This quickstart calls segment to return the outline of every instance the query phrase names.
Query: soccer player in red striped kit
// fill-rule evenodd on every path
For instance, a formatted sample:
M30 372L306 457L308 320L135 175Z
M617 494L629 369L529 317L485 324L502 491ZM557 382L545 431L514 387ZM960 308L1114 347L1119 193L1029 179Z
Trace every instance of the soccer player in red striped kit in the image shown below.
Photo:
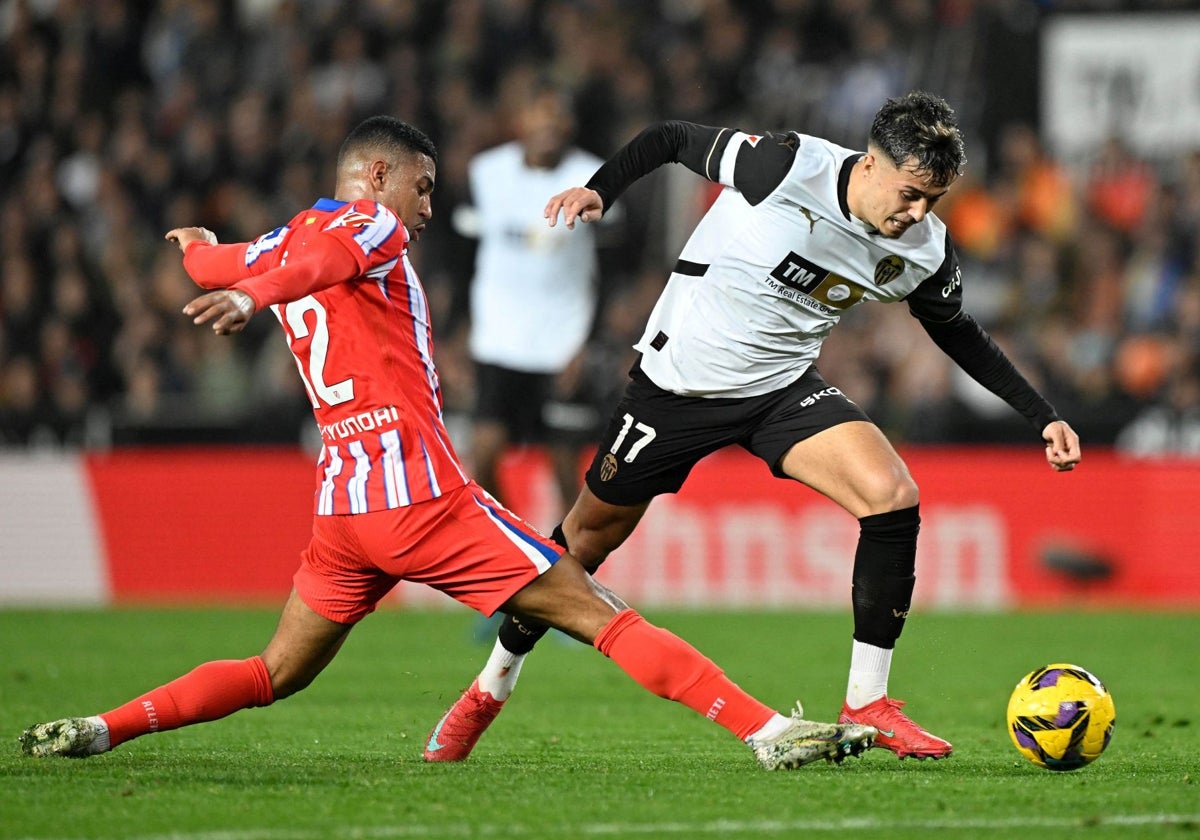
M322 199L284 225L248 243L220 245L204 227L178 228L166 234L184 252L184 267L199 286L212 290L190 302L183 312L221 335L236 333L260 310L268 307L279 320L306 387L323 440L314 504L313 532L275 633L261 654L242 660L213 661L101 715L61 719L28 727L19 739L27 755L82 757L102 753L139 736L221 718L241 709L268 705L306 687L334 657L352 629L400 579L427 584L488 615L498 610L533 617L596 647L646 689L704 714L749 744L764 769L791 769L822 758L836 761L869 748L877 731L870 726L806 722L799 707L790 717L780 715L739 688L715 664L681 639L649 623L586 573L578 560L504 508L464 474L444 426L425 293L406 255L430 219L437 157L433 143L420 131L393 117L368 118L348 135L339 153L334 199ZM455 733L434 731L427 749L454 745Z

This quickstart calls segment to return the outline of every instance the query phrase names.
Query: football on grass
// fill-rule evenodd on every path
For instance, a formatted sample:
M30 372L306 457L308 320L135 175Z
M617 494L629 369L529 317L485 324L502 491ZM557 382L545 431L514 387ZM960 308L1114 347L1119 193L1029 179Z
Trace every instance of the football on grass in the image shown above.
M1033 671L1017 684L1009 700L1007 711L1008 732L1018 751L1034 764L1050 770L1065 771L1080 768L1096 759L1107 747L1114 729L1115 711L1113 700L1103 683L1086 669L1072 664L1049 664Z

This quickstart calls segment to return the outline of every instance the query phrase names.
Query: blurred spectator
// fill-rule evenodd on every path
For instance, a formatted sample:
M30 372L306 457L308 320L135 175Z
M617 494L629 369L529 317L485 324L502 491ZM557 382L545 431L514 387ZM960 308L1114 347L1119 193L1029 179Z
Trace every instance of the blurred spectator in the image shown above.
M1120 138L1114 137L1106 142L1089 168L1084 189L1089 209L1114 229L1130 235L1141 223L1158 185L1154 170L1145 162L1136 158Z
M23 354L8 358L3 369L3 374L0 378L0 435L5 444L26 446L37 444L44 433L48 423L47 413L40 397L37 366L33 356Z
M1014 189L1015 218L1024 228L1058 243L1067 241L1075 230L1077 213L1075 191L1066 169L1047 155L1034 129L1026 124L1012 124L1003 131L1000 148L1000 170L995 180L1000 183L1010 183Z
M548 228L540 213L547 197L591 177L603 160L572 145L575 127L572 102L566 92L545 79L527 80L510 99L513 140L485 150L470 160L470 203L454 209L454 224L461 234L479 239L470 295L470 353L475 366L476 386L470 451L473 475L486 490L504 500L498 469L505 450L512 444L538 443L548 446L563 514L572 505L581 485L582 448L600 434L604 409L582 398L583 351L595 320L598 276L595 230L590 226L574 231Z
M1162 399L1142 409L1138 414L1117 436L1116 445L1121 452L1138 457L1166 457L1177 456L1200 457L1200 373L1194 358L1190 363L1172 372Z

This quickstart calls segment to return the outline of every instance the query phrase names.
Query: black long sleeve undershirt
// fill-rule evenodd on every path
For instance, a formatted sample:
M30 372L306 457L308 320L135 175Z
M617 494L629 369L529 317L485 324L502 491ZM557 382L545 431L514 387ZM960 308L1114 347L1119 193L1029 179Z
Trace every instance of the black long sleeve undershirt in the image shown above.
M937 346L972 378L1004 400L1031 423L1039 436L1048 424L1061 419L1053 407L1029 383L992 339L968 313L962 312L949 322L935 322L919 319L922 326Z
M673 120L654 123L646 128L601 166L586 185L600 195L605 213L627 188L640 178L657 168L668 163L677 162L715 181L716 174L707 172L704 164L705 158L715 156L718 161L720 149L714 148L714 143L728 140L732 130L698 125L683 121Z

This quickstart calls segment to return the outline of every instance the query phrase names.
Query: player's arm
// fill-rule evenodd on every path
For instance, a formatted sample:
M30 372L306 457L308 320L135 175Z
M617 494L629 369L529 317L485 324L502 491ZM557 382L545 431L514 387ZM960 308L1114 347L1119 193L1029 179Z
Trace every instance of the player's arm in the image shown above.
M185 227L173 229L165 234L165 238L178 246L183 253L185 270L197 285L207 289L225 288L250 274L245 258L247 243L240 243L219 245L214 232L202 227Z
M183 264L186 272L197 285L207 289L223 289L267 271L270 261L259 257L279 246L286 238L289 228L283 225L249 243L218 244L215 233L203 227L174 228L165 235L166 240L176 243L184 255Z
M223 290L209 293L193 300L182 310L198 325L211 322L213 330L219 334L228 334L240 331L254 313L266 306L297 300L321 290L354 279L362 274L358 261L350 251L333 238L317 234L295 258L253 277L243 279Z
M907 297L910 310L937 346L973 379L1004 400L1031 423L1047 444L1047 461L1057 470L1071 470L1080 459L1079 437L1018 370L1007 356L976 320L962 309L960 270L952 246L948 243L947 258L940 270L925 281Z
M544 214L553 226L560 210L568 227L573 227L576 217L586 222L595 221L638 179L667 163L680 163L702 177L739 190L751 204L758 203L776 188L790 169L799 145L799 138L792 134L748 135L736 129L705 126L683 121L665 121L651 124L603 164L584 187L576 187L552 197Z
M254 311L253 300L246 293L223 288L254 273L254 266L247 265L246 252L249 243L219 244L214 232L202 227L185 227L171 230L164 236L167 240L175 243L183 253L185 270L197 285L207 289L217 289L188 303L183 310L185 314L192 316L197 324L213 322L213 329L219 334L228 334L240 331Z
M254 302L255 311L275 304L295 301L326 288L353 280L363 274L366 266L338 239L325 233L317 233L310 238L302 249L288 259L286 263L271 268L261 274L241 280L229 288L247 293Z

